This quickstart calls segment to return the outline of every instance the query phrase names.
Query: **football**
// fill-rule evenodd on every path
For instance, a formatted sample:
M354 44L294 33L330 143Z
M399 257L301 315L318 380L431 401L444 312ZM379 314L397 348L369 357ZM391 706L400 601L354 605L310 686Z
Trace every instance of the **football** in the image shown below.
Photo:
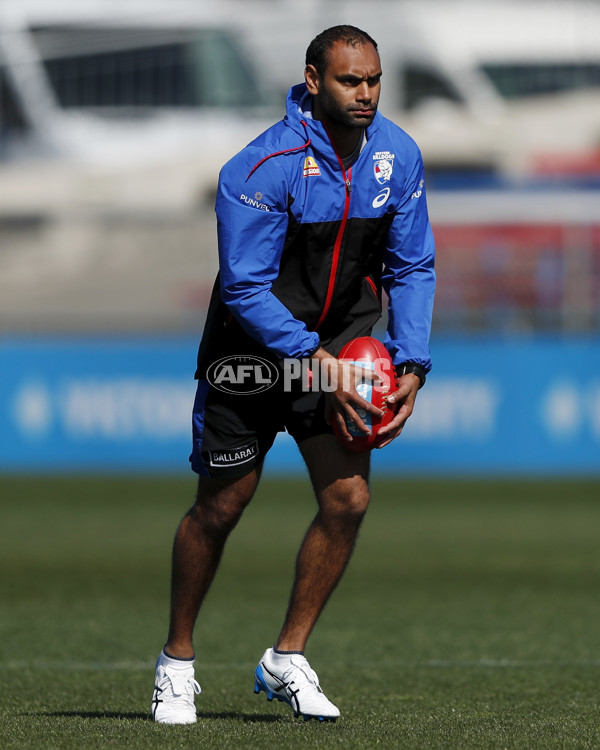
M396 387L396 375L390 354L379 340L372 337L359 337L346 344L339 353L338 359L375 372L379 377L380 382L365 379L357 385L357 392L366 400L384 412L383 417L379 418L359 407L355 407L357 414L370 429L370 435L360 431L352 420L346 419L347 430L353 437L353 441L346 441L336 421L331 422L334 434L347 450L357 453L369 451L376 446L379 429L390 422L395 414L384 398Z

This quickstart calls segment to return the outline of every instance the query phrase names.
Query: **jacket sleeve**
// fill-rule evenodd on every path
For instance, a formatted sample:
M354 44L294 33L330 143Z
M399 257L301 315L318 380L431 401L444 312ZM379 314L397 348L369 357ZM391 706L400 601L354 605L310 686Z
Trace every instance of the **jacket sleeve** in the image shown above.
M294 317L272 292L272 285L278 274L288 223L288 186L286 176L276 158L267 160L250 175L253 168L265 154L255 147L247 147L223 167L220 174L216 204L221 290L222 300L246 332L257 341L281 357L296 358L311 355L319 347L319 335L314 332L309 332L305 324Z
M419 150L414 146L413 156L407 167L404 192L388 234L387 245L384 256L383 286L389 296L388 323L385 344L395 365L408 361L420 364L428 371L432 368L429 345L435 286L434 258L435 254L433 235L429 221L426 200L423 164Z

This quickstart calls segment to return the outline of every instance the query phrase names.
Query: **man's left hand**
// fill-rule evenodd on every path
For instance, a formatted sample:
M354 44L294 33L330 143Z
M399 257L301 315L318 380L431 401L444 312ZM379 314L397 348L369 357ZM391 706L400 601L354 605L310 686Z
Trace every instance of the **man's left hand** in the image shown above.
M412 373L408 373L399 378L397 390L393 391L386 399L392 410L397 410L394 417L391 422L381 428L378 433L377 449L382 448L389 444L394 439L400 435L407 420L412 414L416 398L421 382L418 376Z

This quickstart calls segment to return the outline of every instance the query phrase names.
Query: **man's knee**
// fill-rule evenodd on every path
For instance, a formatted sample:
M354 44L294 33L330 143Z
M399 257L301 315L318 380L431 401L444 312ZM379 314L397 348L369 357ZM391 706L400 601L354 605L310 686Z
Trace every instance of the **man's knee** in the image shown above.
M330 517L334 520L353 519L360 521L368 508L370 497L368 481L370 461L370 454L351 454L342 447L334 436L324 434L308 439L301 444L302 453L310 473L311 479L320 507L321 515Z
M252 474L233 480L220 480L200 478L195 503L188 513L192 519L200 525L204 532L217 536L227 534L234 528L253 496L258 482L259 474L252 471Z
M364 481L355 479L354 481L341 481L336 483L326 492L321 500L321 512L330 517L342 521L360 523L368 508L370 500L370 494L368 484Z

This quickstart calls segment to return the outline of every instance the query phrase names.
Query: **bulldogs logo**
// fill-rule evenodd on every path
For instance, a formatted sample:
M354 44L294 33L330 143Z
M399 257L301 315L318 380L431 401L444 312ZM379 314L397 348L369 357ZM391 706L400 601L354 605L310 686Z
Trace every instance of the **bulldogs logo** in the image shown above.
M390 181L392 175L393 169L393 161L386 159L382 159L374 162L374 174L376 179L379 184L383 184L386 182Z

